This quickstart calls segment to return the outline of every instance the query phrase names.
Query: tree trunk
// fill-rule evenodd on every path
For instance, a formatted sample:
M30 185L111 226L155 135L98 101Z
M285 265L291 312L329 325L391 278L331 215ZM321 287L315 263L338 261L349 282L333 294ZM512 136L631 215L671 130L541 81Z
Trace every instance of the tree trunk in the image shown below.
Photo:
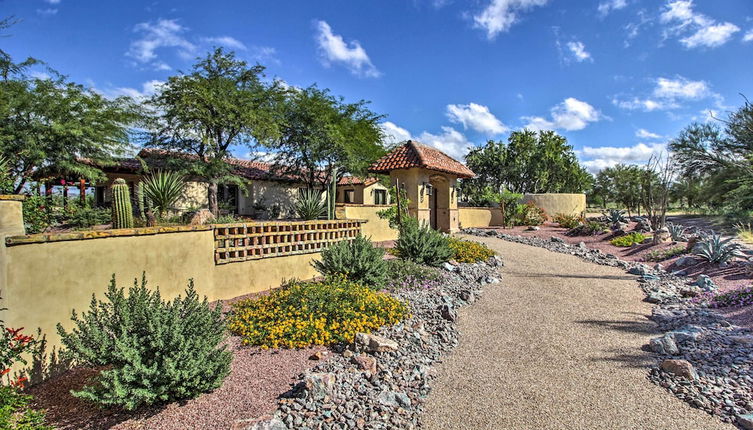
M210 182L208 189L208 201L209 209L215 217L219 217L218 193L218 184L215 182Z

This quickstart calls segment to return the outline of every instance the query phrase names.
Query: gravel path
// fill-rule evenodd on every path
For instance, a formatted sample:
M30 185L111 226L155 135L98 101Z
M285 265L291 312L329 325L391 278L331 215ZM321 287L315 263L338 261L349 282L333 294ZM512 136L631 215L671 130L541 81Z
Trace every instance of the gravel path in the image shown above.
M472 306L461 309L459 318L460 344L438 368L438 377L426 404L425 428L434 429L735 429L700 411L693 409L647 379L646 366L653 361L652 355L641 349L655 333L653 323L647 319L652 306L642 301L643 293L632 277L620 269L588 263L572 256L492 238L462 236L468 239L483 242L500 253L505 261L501 285L487 287L481 300Z

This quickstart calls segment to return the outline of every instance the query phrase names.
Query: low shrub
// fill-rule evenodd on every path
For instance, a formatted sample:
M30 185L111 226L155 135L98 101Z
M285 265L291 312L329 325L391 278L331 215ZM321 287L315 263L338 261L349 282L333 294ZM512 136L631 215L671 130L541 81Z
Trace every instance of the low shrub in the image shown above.
M78 228L89 228L96 225L108 224L112 222L112 215L111 210L104 208L92 208L87 206L83 206L79 206L75 208L69 217L66 222Z
M409 218L404 221L400 229L398 238L395 244L395 248L400 257L417 263L432 266L438 266L452 258L453 253L450 247L448 238L439 232L425 225L421 226L415 218Z
M97 383L74 392L75 396L93 401L104 407L121 406L129 410L142 406L191 398L218 388L230 370L231 353L221 344L226 336L220 306L210 307L206 297L201 301L190 280L184 297L179 296L172 301L163 301L158 290L147 289L146 277L139 283L135 280L127 295L123 288L117 288L114 275L105 294L107 301L98 301L93 295L89 310L80 317L74 312L72 317L75 327L69 333L58 323L58 331L70 357L78 364L106 367L97 377Z
M0 429L7 430L51 430L54 428L45 424L45 415L43 411L34 410L30 406L32 397L21 393L16 387L0 386Z
M228 224L239 223L243 221L242 219L233 214L225 214L217 217L208 222L211 224Z
M398 259L387 260L387 267L388 279L386 288L390 290L409 289L428 289L438 286L441 279L441 275L437 269L420 265L408 260Z
M474 263L487 260L491 257L495 255L494 251L490 249L484 244L472 241L463 240L451 237L449 240L449 246L453 253L452 259L460 263Z
M242 337L245 344L256 345L266 348L298 348L313 345L326 345L343 342L352 342L356 333L373 331L385 325L397 323L408 316L408 307L386 292L379 292L341 277L318 282L294 282L259 298L240 301L234 304L228 318L228 327L233 333Z
M737 232L737 238L742 241L748 244L753 244L753 228L750 223L744 223L740 222L735 225Z
M629 247L635 244L639 244L643 242L647 237L642 234L638 232L634 232L621 236L610 241L612 245L620 247Z
M663 261L674 257L680 255L688 253L688 251L685 246L678 246L667 249L661 250L655 250L651 251L644 256L644 261L655 261L653 262Z
M47 199L43 196L34 194L26 197L22 203L23 209L23 218L25 227L27 234L41 233L47 229L53 222Z
M566 235L571 236L590 236L602 234L609 232L610 231L609 227L605 223L596 221L587 221L582 224L578 225L567 232Z
M301 191L292 204L291 209L300 219L307 220L314 220L319 218L326 210L326 202L323 200L321 191L310 189L305 189Z
M504 222L506 226L537 226L543 224L548 219L544 210L531 202L523 204L518 204L505 209L505 216Z
M386 263L384 259L384 249L375 247L370 240L361 235L350 241L341 241L326 248L321 254L321 259L312 263L315 269L324 276L328 277L340 275L354 282L374 287L383 287L387 278Z
M582 221L581 217L577 215L558 213L553 217L553 221L561 227L565 228L570 229L577 227Z

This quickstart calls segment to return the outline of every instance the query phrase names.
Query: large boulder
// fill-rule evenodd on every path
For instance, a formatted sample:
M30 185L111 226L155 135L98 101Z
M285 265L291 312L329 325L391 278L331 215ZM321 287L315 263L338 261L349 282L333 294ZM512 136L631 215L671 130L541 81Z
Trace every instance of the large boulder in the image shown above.
M313 400L323 400L326 398L331 397L334 390L336 376L332 373L309 373L304 377L303 384L303 391L304 397Z
M661 369L670 374L678 376L683 377L689 380L696 380L698 376L692 364L686 360L665 359L661 364Z
M680 352L676 344L674 338L670 335L666 334L662 336L650 340L650 347L652 351L661 354L672 355L676 355Z
M355 347L357 351L382 352L397 351L399 345L395 341L381 336L364 333L357 333L354 341Z

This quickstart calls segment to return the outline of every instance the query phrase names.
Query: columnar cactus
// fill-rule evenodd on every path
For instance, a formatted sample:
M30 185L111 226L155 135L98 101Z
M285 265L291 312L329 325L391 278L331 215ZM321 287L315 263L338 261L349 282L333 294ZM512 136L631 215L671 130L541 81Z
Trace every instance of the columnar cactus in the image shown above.
M132 228L134 225L132 207L128 185L126 183L124 179L118 178L113 182L112 189L112 194L113 198L112 205L112 210L113 228Z

